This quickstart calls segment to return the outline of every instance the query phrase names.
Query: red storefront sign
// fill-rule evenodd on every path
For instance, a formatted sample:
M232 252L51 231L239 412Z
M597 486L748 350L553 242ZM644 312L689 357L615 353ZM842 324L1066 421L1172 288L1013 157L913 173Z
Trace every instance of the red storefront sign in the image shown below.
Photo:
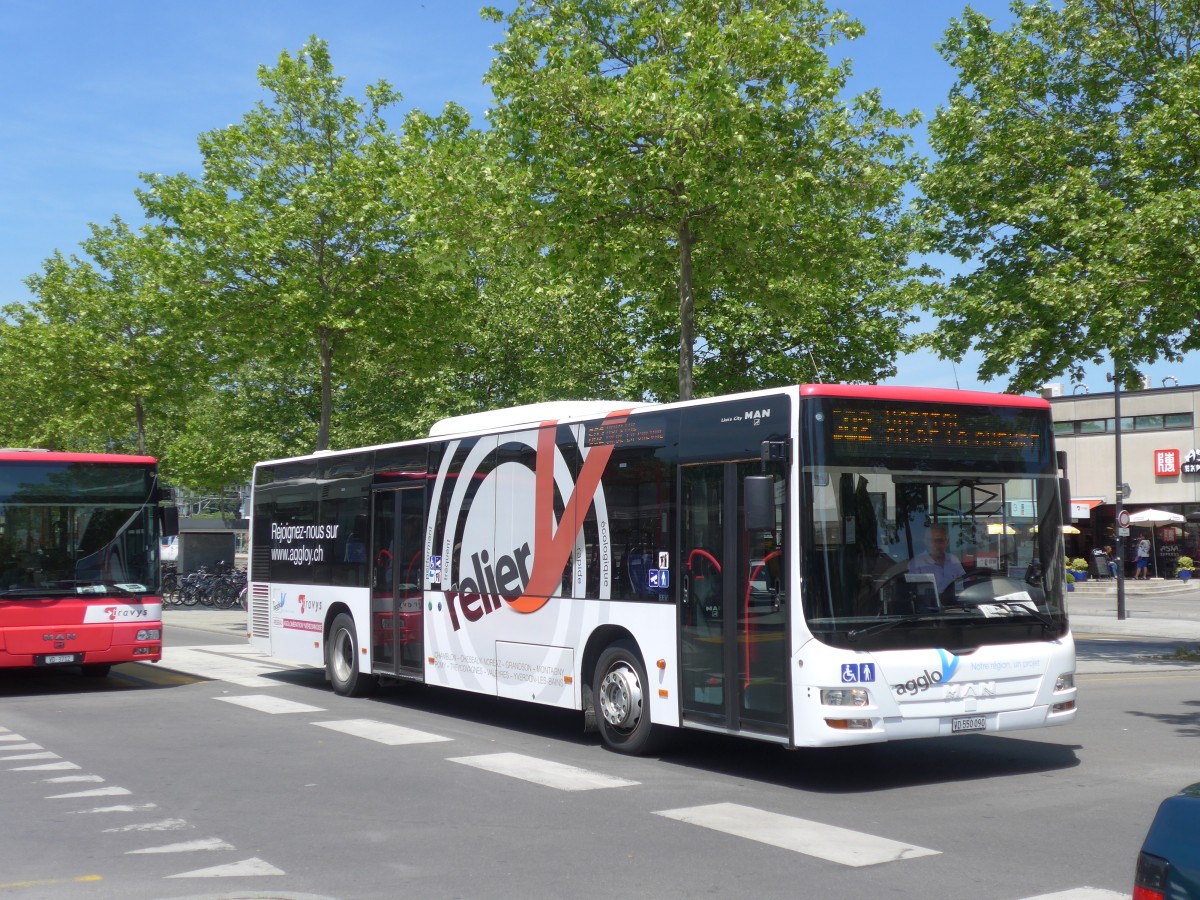
M1180 472L1180 452L1176 449L1170 449L1168 450L1158 450L1154 451L1155 476L1167 476L1178 475Z

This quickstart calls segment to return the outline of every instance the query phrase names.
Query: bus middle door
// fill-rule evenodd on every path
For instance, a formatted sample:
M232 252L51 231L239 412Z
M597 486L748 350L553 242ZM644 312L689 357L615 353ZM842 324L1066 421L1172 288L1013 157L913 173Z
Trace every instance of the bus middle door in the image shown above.
M423 680L423 629L422 606L424 575L423 545L424 525L424 490L420 487L374 490L372 497L373 517L371 597L371 627L373 673Z
M787 608L782 581L782 552L775 545L775 534L747 532L744 524L742 491L745 475L762 473L760 461L691 464L681 467L682 559L683 580L679 620L682 661L682 714L684 721L727 730L784 735L787 731Z

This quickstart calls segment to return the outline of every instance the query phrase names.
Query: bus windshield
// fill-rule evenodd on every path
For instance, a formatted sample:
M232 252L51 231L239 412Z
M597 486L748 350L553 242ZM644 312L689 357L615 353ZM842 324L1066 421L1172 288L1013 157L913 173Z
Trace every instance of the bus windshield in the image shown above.
M157 592L159 580L155 523L157 488L153 466L50 461L40 460L27 463L5 461L0 468L0 600L99 594L140 594Z
M810 629L821 640L844 647L898 647L918 644L963 647L1030 639L1031 634L1055 636L1065 632L1057 478L981 474L973 472L823 468L805 473L806 510L812 517L802 554L805 564L805 613Z

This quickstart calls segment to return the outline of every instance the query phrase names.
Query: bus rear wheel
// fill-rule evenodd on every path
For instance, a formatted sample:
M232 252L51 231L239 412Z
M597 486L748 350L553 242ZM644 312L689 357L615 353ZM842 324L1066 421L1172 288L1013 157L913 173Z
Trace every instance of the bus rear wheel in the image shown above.
M355 626L352 617L345 613L340 613L333 622L326 648L326 673L335 693L344 696L361 697L371 693L376 684L375 678L362 672L359 665L358 645Z
M607 647L598 658L593 680L593 694L597 724L604 744L613 751L634 755L651 752L662 744L662 732L652 726L649 707L648 682L643 664L635 647L630 641L622 640Z

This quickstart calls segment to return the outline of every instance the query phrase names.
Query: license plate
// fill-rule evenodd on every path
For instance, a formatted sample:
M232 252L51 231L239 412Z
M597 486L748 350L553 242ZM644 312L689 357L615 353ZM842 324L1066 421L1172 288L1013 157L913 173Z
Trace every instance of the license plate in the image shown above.
M51 655L45 655L40 658L41 664L48 665L71 664L80 662L80 656L77 654L53 654Z
M970 717L960 717L952 719L952 733L957 733L978 731L982 731L986 730L986 717L980 716L974 716Z

